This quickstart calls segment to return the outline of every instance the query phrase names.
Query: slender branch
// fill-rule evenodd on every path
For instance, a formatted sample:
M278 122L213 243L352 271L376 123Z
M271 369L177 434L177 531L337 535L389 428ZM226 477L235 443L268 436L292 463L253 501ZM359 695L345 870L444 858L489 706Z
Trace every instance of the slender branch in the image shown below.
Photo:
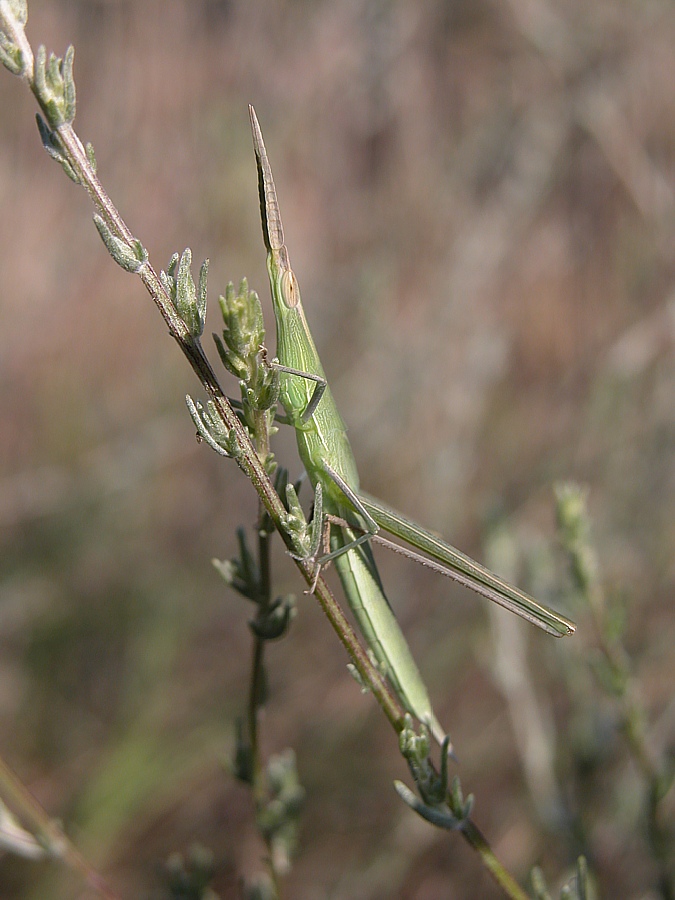
M521 888L499 861L482 833L471 820L467 819L461 827L460 832L469 845L478 853L483 864L497 884L503 889L506 895L514 900L529 900L528 896Z
M252 482L265 509L288 548L292 550L292 540L283 524L285 509L243 425L228 401L218 381L217 377L198 340L192 336L177 312L165 288L155 270L148 261L139 266L138 274L165 321L171 335L175 339L214 405L225 428L234 433L240 453L236 461ZM403 728L403 710L391 694L383 677L366 654L324 579L320 577L313 592L348 653L352 662L397 732ZM99 212L116 235L130 245L135 239L94 172L80 141L70 124L63 124L56 131L70 162ZM316 579L310 562L295 559L296 564L310 588Z
M258 716L264 681L264 653L266 641L262 636L255 634L253 638L253 646L247 715L248 735L252 765L252 780L255 804L260 802L263 789L262 768L259 743ZM262 577L260 603L261 617L269 607L270 600L269 579L269 534L259 530L258 550L259 554L259 566ZM262 504L260 518L263 514Z
M607 598L601 577L599 564L591 536L591 525L586 505L586 490L574 484L561 484L556 487L558 524L563 544L569 556L575 585L588 606L597 644L605 663L604 673L596 669L596 675L602 674L600 685L614 698L620 717L620 725L630 753L644 780L648 840L652 854L658 866L660 889L664 900L675 898L675 879L669 852L671 837L659 814L662 802L673 785L673 757L656 750L648 734L648 717L630 659L614 620L617 612Z
M120 896L114 892L104 879L80 853L57 822L51 818L2 758L0 758L0 793L12 808L45 848L49 854L62 860L82 875L89 886L107 900L120 900Z

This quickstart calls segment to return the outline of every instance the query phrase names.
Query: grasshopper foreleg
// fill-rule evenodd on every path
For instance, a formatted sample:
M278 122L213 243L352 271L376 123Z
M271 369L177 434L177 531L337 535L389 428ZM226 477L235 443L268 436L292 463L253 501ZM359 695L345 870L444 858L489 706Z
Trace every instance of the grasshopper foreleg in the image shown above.
M307 406L299 418L304 425L313 415L326 389L327 385L326 379L322 376L309 373L290 367L281 364L275 361L268 363L273 368L281 372L303 378L315 383L312 395Z

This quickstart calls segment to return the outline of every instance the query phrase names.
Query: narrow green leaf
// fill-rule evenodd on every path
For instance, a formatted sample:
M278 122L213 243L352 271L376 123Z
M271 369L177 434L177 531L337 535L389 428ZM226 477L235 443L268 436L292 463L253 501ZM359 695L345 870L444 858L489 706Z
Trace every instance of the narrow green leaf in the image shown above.
M543 872L539 866L533 868L530 876L534 893L535 900L553 900L548 890Z
M207 282L209 262L208 258L203 261L200 269L198 285L197 309L201 326L200 334L203 332L206 319L207 307Z
M463 825L463 821L454 817L447 808L435 807L431 807L422 802L405 784L395 779L394 786L399 796L410 808L424 819L437 827L447 830L460 830Z
M88 142L85 147L85 152L89 163L91 167L93 172L96 173L97 169L97 165L93 145Z
M129 246L126 242L115 236L100 215L94 215L94 221L97 229L105 245L113 259L126 271L136 274L147 261L147 253L139 242L135 241L133 246Z
M44 45L40 45L37 54L34 78L36 92L51 129L55 130L65 124L70 124L75 117L76 95L73 74L74 48L70 45L63 60L51 53L48 60Z
M231 432L226 432L221 423L219 418L208 410L208 405L206 411L199 401L195 402L188 394L185 401L197 430L198 438L206 443L220 455L228 457L237 457L236 436Z
M60 67L64 105L64 116L66 124L71 124L75 117L76 111L76 91L73 73L73 67L75 50L72 44L67 49L66 54Z
M171 293L176 310L192 335L197 338L203 333L206 311L206 280L208 268L208 260L201 265L199 283L199 300L191 271L192 258L190 249L186 248L178 261L177 267L173 256L169 268L169 276L173 278L175 273L175 292Z

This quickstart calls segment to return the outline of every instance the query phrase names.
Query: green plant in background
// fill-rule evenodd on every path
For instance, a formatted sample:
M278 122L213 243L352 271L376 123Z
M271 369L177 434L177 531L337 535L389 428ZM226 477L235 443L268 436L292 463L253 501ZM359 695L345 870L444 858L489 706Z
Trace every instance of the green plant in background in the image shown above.
M561 900L597 900L597 893L585 857L578 858L575 877L571 882L561 888L559 896ZM532 874L532 882L535 900L552 900L552 895L547 887L543 874L539 868L535 867Z
M556 487L558 526L562 544L568 556L573 586L579 604L586 611L594 632L594 648L587 660L600 688L615 704L618 728L623 734L631 756L642 779L645 837L657 869L660 894L666 900L675 897L675 861L673 857L673 832L667 825L663 802L672 786L675 773L672 756L664 750L650 726L630 657L624 645L625 611L623 602L617 597L607 596L601 580L600 568L591 536L591 524L587 509L587 492L577 484L565 483Z
M215 871L213 855L208 849L195 844L190 850L186 859L180 854L173 854L167 861L165 871L165 878L168 894L167 900L218 900L217 896L209 886Z
M191 272L190 250L173 256L166 272L155 272L141 243L132 235L97 178L93 148L83 146L72 128L75 112L72 47L61 60L40 48L35 59L24 32L28 5L18 0L0 0L0 57L9 70L27 81L45 117L38 119L43 144L72 180L86 188L96 208L95 225L115 262L140 277L208 396L205 405L188 398L188 406L200 437L221 455L232 457L251 480L260 496L256 554L251 551L243 531L239 532L240 553L236 560L215 563L226 581L256 607L251 626L254 643L247 718L240 725L233 770L239 779L252 786L258 828L268 848L269 875L249 887L249 897L276 897L293 848L302 796L293 756L289 751L262 764L257 717L265 698L264 646L287 631L294 609L291 597L274 598L271 586L268 542L276 529L349 653L359 680L370 689L397 732L419 796L397 783L399 794L418 814L443 829L460 831L508 897L523 898L527 896L503 868L470 817L473 798L464 799L458 778L449 786L447 752L442 753L439 772L431 761L427 730L417 733L401 704L443 737L433 718L427 694L412 658L402 666L398 626L387 621L384 630L374 621L376 616L388 616L386 600L380 589L374 606L359 619L376 662L362 649L320 573L321 564L334 558L356 612L366 596L352 567L358 564L373 585L380 582L366 546L380 526L391 530L452 567L478 592L492 591L558 635L572 632L572 624L516 591L516 601L497 578L372 499L358 495L358 480L342 484L312 458L307 433L321 420L320 405L330 398L317 356L310 364L287 351L280 364L269 364L264 346L264 329L258 296L243 281L238 291L230 284L220 302L225 332L216 342L222 362L240 381L242 399L235 409L227 400L200 344L206 313L207 263L203 264L196 284ZM16 781L5 772L0 790L28 828L26 841L80 869L93 889L109 899L116 896ZM298 286L287 260L269 165L254 121L254 133L274 301L299 303ZM270 449L276 403L280 395L298 440L317 497L314 518L308 523L285 471L278 468ZM171 861L170 897L209 897L210 868L200 864ZM560 896L591 897L582 862L576 877ZM324 510L335 526L331 553L320 556ZM536 875L536 897L547 897L542 878ZM341 424L337 411L330 407L328 421L334 428ZM316 354L308 330L296 354L309 346ZM396 697L391 695L383 670L393 683ZM344 462L334 453L332 472Z

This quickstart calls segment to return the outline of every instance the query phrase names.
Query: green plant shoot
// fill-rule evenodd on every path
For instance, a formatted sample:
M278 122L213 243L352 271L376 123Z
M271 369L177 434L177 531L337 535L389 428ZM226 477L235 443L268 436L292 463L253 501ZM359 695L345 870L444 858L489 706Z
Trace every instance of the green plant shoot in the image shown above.
M333 559L349 604L370 651L387 676L402 705L428 727L441 744L446 734L433 712L428 691L385 594L369 544L373 540L392 545L377 535L381 528L427 554L426 558L393 544L400 551L442 572L479 594L503 606L557 637L574 633L574 623L542 605L439 538L381 502L361 492L357 468L343 422L332 395L303 311L298 281L290 265L272 173L255 110L249 107L257 165L263 230L277 333L277 358L272 364L280 371L280 397L288 421L296 430L299 453L315 492L315 516L322 516L331 549L316 560L318 566Z

